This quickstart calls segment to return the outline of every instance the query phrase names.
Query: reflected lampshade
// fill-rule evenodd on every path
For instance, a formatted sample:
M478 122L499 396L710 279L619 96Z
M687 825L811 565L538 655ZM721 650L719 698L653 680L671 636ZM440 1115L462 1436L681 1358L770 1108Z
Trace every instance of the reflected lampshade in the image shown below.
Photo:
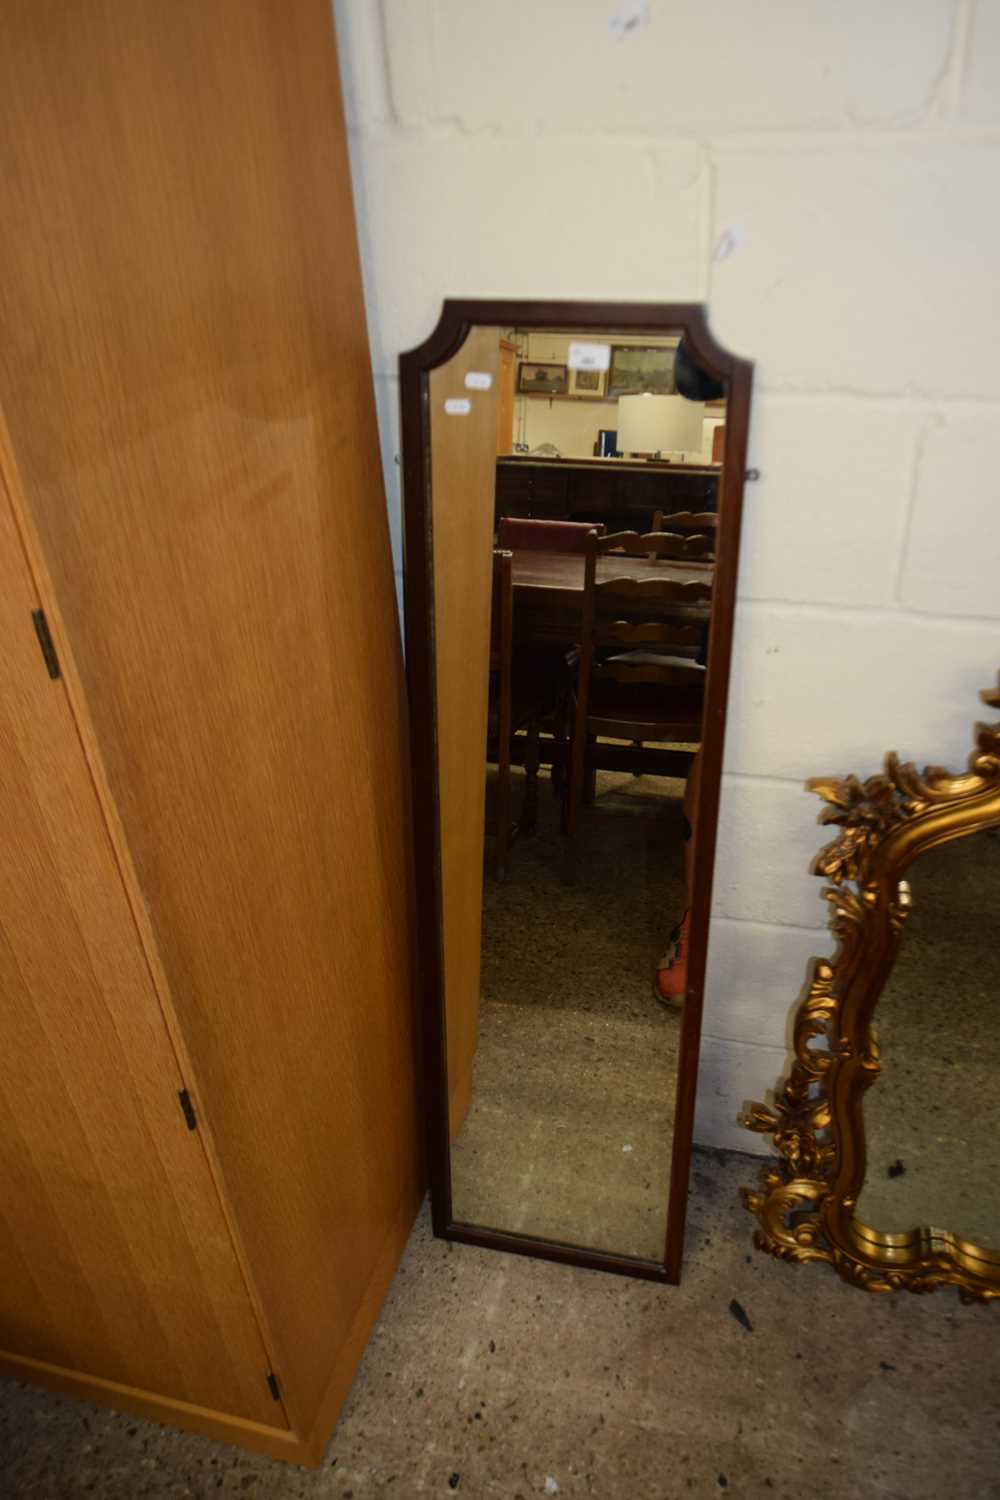
M694 452L700 455L702 448L703 405L678 396L635 395L621 397L618 402L618 449L623 453L645 453Z

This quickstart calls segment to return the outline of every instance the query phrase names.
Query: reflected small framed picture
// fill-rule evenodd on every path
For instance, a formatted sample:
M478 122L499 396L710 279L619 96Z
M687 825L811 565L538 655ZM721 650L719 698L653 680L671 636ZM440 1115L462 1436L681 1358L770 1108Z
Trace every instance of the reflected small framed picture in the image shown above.
M627 346L612 346L608 393L612 398L643 393L662 395L675 393L674 369L676 350L672 347Z
M586 369L570 369L568 373L568 394L572 396L596 398L602 398L606 395L608 370Z
M567 368L565 364L558 363L521 361L518 371L518 394L539 394L549 396L567 394Z

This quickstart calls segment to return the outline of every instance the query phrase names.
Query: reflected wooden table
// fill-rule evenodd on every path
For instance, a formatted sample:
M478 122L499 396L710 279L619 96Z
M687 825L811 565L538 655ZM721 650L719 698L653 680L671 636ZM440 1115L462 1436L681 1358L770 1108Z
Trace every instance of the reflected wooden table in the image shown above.
M584 579L585 557L581 554L528 550L513 550L512 575L514 602L514 639L521 644L557 644L571 646L579 640ZM657 561L623 556L608 556L597 559L597 582L624 577L712 584L714 563ZM678 607L678 615L686 619L707 623L711 604L703 603Z

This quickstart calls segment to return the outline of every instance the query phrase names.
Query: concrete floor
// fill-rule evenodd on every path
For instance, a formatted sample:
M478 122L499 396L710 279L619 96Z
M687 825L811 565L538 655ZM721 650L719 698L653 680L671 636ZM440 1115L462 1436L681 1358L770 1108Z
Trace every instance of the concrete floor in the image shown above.
M595 805L584 812L574 884L564 881L558 805L542 777L538 831L516 844L503 884L487 875L484 894L481 1023L471 1107L452 1151L455 1217L468 1223L538 1235L652 1260L663 1259L681 1013L658 1005L653 996L654 969L684 908L682 813L683 781L600 772Z
M662 1260L665 1242L679 1016L663 1012L652 1025L605 1015L495 1003L484 1005L471 1108L452 1151L454 1214L462 1222L523 1233L652 1260Z
M169 1497L242 1497L247 1500L348 1500L454 1494L500 1500L557 1495L577 1500L697 1500L722 1494L776 1500L1000 1500L1000 1307L963 1307L955 1295L879 1297L850 1288L826 1267L788 1267L752 1249L753 1219L740 1207L739 1186L757 1182L759 1159L699 1151L693 1165L685 1274L680 1288L668 1288L435 1241L422 1213L320 1471L299 1470L96 1407L0 1381L0 1497L21 1500L164 1500ZM540 1063L524 1086L542 1101L560 1090L542 1087L545 1059L600 1045L610 1067L620 1045L635 1059L642 1037L669 1036L670 1018L650 1005L646 982L663 934L653 913L629 927L642 983L609 1013L596 969L577 962L575 983L546 985L538 968L538 1005L497 1005L488 1017L486 1044ZM574 1201L565 1185L558 1202L596 1240L608 1225L643 1222L633 1209L655 1201L620 1150L608 1156L606 1219L594 1207L593 1181ZM937 1052L957 1021L972 1046L984 1016L967 983L954 985L943 1006L939 978L906 1013ZM484 1196L483 1215L505 1181L498 1161L468 1178ZM631 1109L601 1122L616 1137L644 1119L642 1097L627 1095ZM911 1048L892 1075L915 1100L920 1054ZM916 1174L917 1151L896 1129L877 1147L908 1158ZM543 1210L546 1195L523 1195L520 1209ZM898 1015L888 1010L882 1024L898 1040ZM600 1156L592 1140L584 1154L593 1164Z
M700 1153L692 1184L687 1263L682 1287L668 1288L435 1241L421 1216L320 1471L303 1471L63 1398L0 1382L0 1494L25 1500L165 1500L170 1497L240 1497L244 1500L343 1500L452 1494L510 1500L557 1493L570 1500L692 1500L724 1494L778 1500L995 1500L1000 1497L999 1308L963 1307L952 1293L882 1299L849 1287L825 1267L787 1267L751 1249L752 1220L738 1202L738 1186L754 1179L760 1163ZM735 1299L753 1327L749 1333L730 1310Z

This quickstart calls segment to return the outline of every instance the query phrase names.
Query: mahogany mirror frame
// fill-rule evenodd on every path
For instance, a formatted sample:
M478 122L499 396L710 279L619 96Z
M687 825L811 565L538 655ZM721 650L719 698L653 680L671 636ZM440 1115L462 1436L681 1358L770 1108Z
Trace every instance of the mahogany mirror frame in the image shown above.
M431 337L399 358L402 441L405 642L409 704L415 884L417 991L421 1013L422 1083L434 1234L448 1240L669 1283L679 1283L683 1250L731 654L753 365L718 346L710 332L702 304L448 299ZM726 384L726 426L718 505L717 560L714 575L695 853L691 881L688 986L681 1022L666 1237L662 1263L460 1222L453 1217L449 1130L434 656L434 559L431 520L431 442L430 373L456 355L474 326L554 331L659 335L680 332L699 366Z
M750 1103L742 1123L750 1130L772 1135L781 1160L765 1167L760 1190L744 1190L745 1204L759 1219L755 1245L788 1262L830 1262L847 1282L876 1293L907 1289L918 1294L953 1285L965 1303L1000 1299L1000 1253L985 1251L946 1228L923 1225L903 1233L889 1233L867 1226L854 1213L866 1177L865 1094L882 1072L878 1041L871 1023L902 943L912 899L905 874L921 854L941 845L1000 826L1000 724L979 724L967 772L954 775L939 766L922 771L889 752L883 773L862 782L856 777L812 779L807 786L829 804L820 821L841 826L839 835L819 852L812 872L833 882L822 893L831 905L830 926L840 946L832 959L811 959L805 992L795 1015L792 1071L776 1092L775 1104ZM985 703L1000 709L1000 683L980 695Z

